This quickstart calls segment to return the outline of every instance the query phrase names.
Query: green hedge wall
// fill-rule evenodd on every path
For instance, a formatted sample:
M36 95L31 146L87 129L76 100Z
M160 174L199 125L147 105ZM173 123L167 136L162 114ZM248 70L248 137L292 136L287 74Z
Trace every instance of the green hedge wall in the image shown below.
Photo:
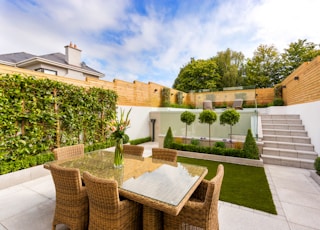
M97 146L101 143L105 143L108 138L108 133L106 127L106 122L116 117L116 107L117 95L115 91L94 87L89 89L47 79L37 79L31 76L26 76L18 74L2 74L0 77L0 162L8 162L23 159L29 156L50 152L53 148L80 143L84 143L88 149L93 149L89 146Z

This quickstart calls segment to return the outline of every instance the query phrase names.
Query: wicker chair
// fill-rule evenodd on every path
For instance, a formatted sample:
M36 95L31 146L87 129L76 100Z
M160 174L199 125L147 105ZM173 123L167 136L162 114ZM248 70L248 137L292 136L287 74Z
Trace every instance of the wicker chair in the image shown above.
M177 151L172 149L162 148L152 148L152 158L157 159L164 160L172 162L177 162Z
M114 229L134 229L138 230L141 229L142 219L142 209L141 205L135 202L128 200L120 200L118 190L118 186L117 181L113 180L105 179L98 178L94 176L87 172L84 172L83 177L87 189L89 200L89 230Z
M55 229L57 224L64 224L68 226L71 230L87 229L88 223L89 213L88 215L89 207L88 198L86 188L82 186L81 182L81 178L79 169L64 168L60 166L55 164L51 164L50 167L52 177L55 185L56 195L56 204L53 222L52 225L52 229Z
M84 156L84 144L78 144L76 145L63 147L57 148L53 150L54 156L56 160L62 160L79 156Z
M143 146L133 145L124 145L123 147L125 155L126 154L134 155L142 157L144 151L144 147Z
M173 216L168 214L164 214L164 229L193 229L197 226L197 229L206 229L217 230L219 229L218 214L218 202L220 194L221 186L224 174L224 168L221 163L218 167L216 176L209 181L203 180L190 199L185 205L181 211L177 216Z

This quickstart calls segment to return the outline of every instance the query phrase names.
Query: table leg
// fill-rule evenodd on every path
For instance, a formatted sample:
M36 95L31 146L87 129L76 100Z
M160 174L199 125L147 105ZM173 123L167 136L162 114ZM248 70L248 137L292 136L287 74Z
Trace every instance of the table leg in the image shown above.
M163 228L163 214L161 211L151 208L147 206L143 206L143 229L150 230L162 230Z

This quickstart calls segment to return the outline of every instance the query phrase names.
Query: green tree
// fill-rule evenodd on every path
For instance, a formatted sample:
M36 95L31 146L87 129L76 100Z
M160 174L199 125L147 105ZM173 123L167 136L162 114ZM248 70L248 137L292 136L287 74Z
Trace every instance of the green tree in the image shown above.
M260 45L254 53L253 58L247 60L246 68L245 73L246 71L246 76L245 81L246 85L254 85L258 88L262 88L271 87L281 81L283 77L281 76L280 69L281 68L280 63L280 55L277 49L273 45L269 46L265 45Z
M284 53L280 56L282 56L282 75L285 77L289 76L295 69L305 62L307 62L313 60L316 56L320 55L320 45L312 42L308 42L307 39L302 40L300 39L296 42L290 43L288 48L284 49Z
M191 90L210 89L215 89L217 84L220 80L219 74L217 72L217 66L216 62L212 59L206 60L198 59L200 60L194 60L194 58L191 58L191 61L185 66L181 69L173 85L173 88L181 91L188 92Z
M229 47L226 51L222 51L217 53L217 54L213 59L217 64L218 68L217 71L220 76L221 76L221 80L217 84L217 88L231 87L236 86L240 86L242 83L242 77L244 70L244 59L245 59L244 55L240 52L232 51Z
M170 148L172 143L173 143L173 136L172 131L170 126L167 131L166 135L164 139L164 145L163 143L164 148Z
M211 135L210 126L216 121L217 117L216 113L214 111L210 110L204 110L200 113L199 118L199 122L201 123L205 123L209 125L209 144L211 147L211 141L210 143Z
M243 146L243 150L245 154L245 158L246 157L253 159L259 159L259 150L255 140L253 137L251 130L252 129L248 129L245 141Z
M232 144L232 126L239 122L240 117L240 113L238 113L235 109L231 108L224 111L220 116L220 124L223 125L227 124L230 125L230 141Z
M180 116L180 120L184 123L186 123L185 139L185 143L186 143L187 135L187 126L192 124L195 120L196 116L195 114L189 111L187 111L183 112Z

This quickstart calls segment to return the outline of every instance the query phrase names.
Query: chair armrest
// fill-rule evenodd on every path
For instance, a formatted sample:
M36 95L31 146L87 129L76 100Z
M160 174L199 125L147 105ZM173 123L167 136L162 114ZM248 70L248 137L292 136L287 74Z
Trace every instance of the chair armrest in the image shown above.
M208 180L204 179L202 181L195 191L192 195L191 198L198 199L196 200L204 201L205 199L206 194L209 182Z

